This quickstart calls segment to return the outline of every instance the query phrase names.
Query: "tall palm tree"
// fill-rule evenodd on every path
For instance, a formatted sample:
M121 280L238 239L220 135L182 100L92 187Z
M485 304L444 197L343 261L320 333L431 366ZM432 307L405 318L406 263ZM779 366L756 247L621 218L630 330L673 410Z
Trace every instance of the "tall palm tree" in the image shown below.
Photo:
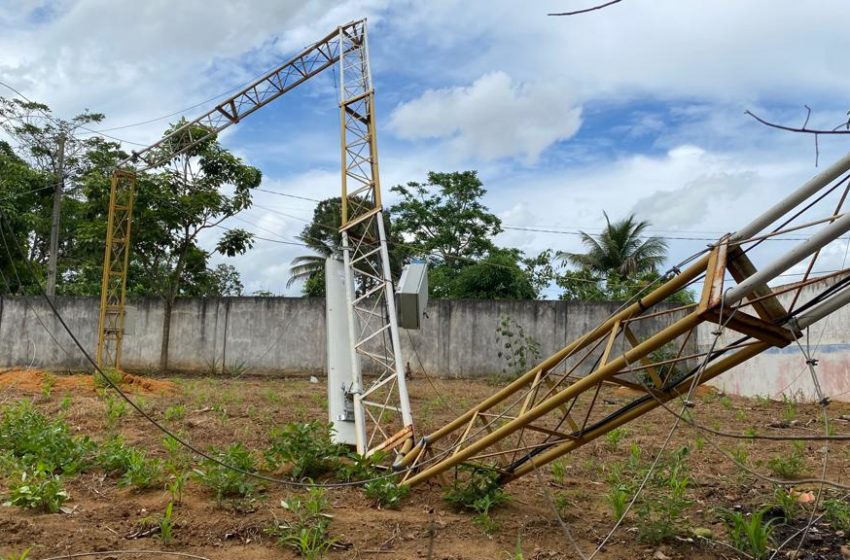
M594 237L584 231L580 232L582 244L588 249L586 253L559 252L555 255L565 263L570 263L583 269L598 273L606 274L614 270L623 280L634 275L655 270L666 259L667 245L661 238L653 236L643 237L643 233L650 224L646 221L637 221L633 213L621 221L611 223L607 213L603 212L606 222L606 228L601 234Z

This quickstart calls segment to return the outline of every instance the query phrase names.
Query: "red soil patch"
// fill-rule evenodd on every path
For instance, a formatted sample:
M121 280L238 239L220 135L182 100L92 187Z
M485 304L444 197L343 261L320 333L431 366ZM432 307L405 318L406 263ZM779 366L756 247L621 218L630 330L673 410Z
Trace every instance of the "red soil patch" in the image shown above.
M14 388L22 392L39 393L43 391L46 380L55 391L75 393L96 392L97 387L92 375L83 373L70 375L49 373L34 369L27 370L11 370L0 372L0 388ZM177 389L173 382L164 380L156 380L124 373L121 388L134 393L165 394L171 394Z

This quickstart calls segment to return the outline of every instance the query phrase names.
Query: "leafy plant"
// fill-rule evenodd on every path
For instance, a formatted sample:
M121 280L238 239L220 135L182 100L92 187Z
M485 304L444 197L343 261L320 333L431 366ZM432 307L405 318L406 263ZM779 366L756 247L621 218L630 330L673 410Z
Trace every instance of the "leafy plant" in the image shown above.
M844 531L845 533L850 532L850 504L843 500L835 499L828 499L823 504L825 513L825 517L832 527L838 530Z
M111 430L116 428L120 419L126 415L126 405L124 401L119 399L114 399L111 397L107 397L106 402L107 428Z
M791 521L795 516L799 507L796 497L785 489L781 487L777 487L774 492L774 496L773 505L782 511L785 522Z
M307 560L316 560L323 557L335 542L329 535L329 528L331 517L325 513L328 504L324 489L318 488L310 488L305 498L295 497L282 501L281 506L288 511L293 519L289 521L276 522L274 526L266 529L267 533L277 538L280 545L294 550Z
M365 456L352 452L347 453L339 459L336 469L335 475L337 479L346 482L367 480L378 476L381 472L375 467L382 464L386 461L387 455L385 451L378 451L368 456Z
M53 388L56 384L57 381L56 376L48 373L45 373L42 378L42 396L47 400L50 396Z
M183 404L176 404L168 407L164 412L164 418L169 421L176 421L181 420L185 417L186 411L186 406Z
M155 458L148 458L143 450L134 448L130 448L127 458L124 473L117 483L121 486L132 486L138 489L144 489L149 488L160 482L162 477L162 461Z
M93 380L96 387L101 388L107 388L113 385L120 386L124 381L124 373L114 368L108 367L104 367L93 374Z
M803 442L795 441L792 445L793 448L790 454L775 456L768 461L768 466L773 474L784 479L792 479L798 477L806 467L806 458L804 454L804 450L805 446Z
M540 358L540 344L535 338L526 334L523 327L511 317L502 316L496 330L497 341L501 348L497 353L498 357L503 359L505 363L502 373L514 376L524 373L534 363Z
M303 423L291 423L274 430L270 437L270 446L264 455L271 468L276 469L286 465L289 469L289 475L295 479L306 477L312 478L337 469L339 457L343 452L342 447L331 442L331 428L329 424L316 421Z
M246 474L207 459L203 463L200 469L194 469L194 479L214 492L218 504L220 507L225 498L234 496L242 498L249 498L255 492L256 486ZM241 442L232 445L223 451L215 449L210 450L211 455L225 464L247 472L255 470L256 462L250 451Z
M189 471L183 471L181 472L172 472L168 481L166 484L166 490L171 495L172 501L178 504L181 504L185 489L185 486L189 476Z
M457 477L444 493L444 499L456 508L473 510L478 513L489 513L491 508L508 502L510 498L498 481L499 474L495 470L469 466L461 466L458 470L468 472L468 476L462 479Z
M690 480L685 459L689 453L689 449L684 447L674 453L664 464L659 464L652 478L652 485L655 490L656 497L644 500L637 506L637 514L639 521L639 540L655 544L673 537L679 532L682 513L691 502L687 496L687 490Z
M400 485L388 478L380 478L364 484L364 489L366 497L373 501L380 507L394 509L399 507L402 501L409 493L409 486L405 485Z
M159 522L159 527L160 531L159 535L161 540L164 545L167 545L171 543L173 538L173 529L174 525L172 520L173 508L173 502L169 502L163 515Z
M625 515L628 502L629 502L629 492L627 487L623 485L616 485L610 489L608 494L606 496L606 502L607 502L612 514L612 518L616 521L621 519Z
M618 447L620 441L628 435L628 431L622 428L615 428L607 433L605 437L609 448L613 451L616 451Z
M10 498L5 504L31 509L39 509L48 513L57 513L64 502L70 498L69 494L64 490L60 477L49 472L43 464L38 464L34 470L26 470L21 473L20 480L13 483L10 490Z
M67 424L61 420L51 420L33 407L30 401L24 400L14 405L3 408L0 418L0 448L11 452L24 467L34 467L39 464L43 465L45 471L67 474L74 474L85 470L91 466L95 445L88 437L71 437Z
M758 560L766 559L773 541L773 520L764 521L764 510L752 513L748 518L743 512L729 512L726 517L728 531L732 546Z

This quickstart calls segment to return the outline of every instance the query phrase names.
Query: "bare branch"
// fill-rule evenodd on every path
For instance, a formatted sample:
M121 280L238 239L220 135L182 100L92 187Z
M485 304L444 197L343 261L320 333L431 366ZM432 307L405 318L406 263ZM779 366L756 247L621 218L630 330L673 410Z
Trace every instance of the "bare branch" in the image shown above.
M766 126L777 129L791 132L812 134L817 135L825 134L834 135L850 134L850 130L839 130L840 126L833 129L815 129L807 128L808 116L807 117L803 127L797 128L779 124L768 121L747 110L745 114L751 117L760 123Z
M611 0L611 1L589 8L569 12L557 13L552 13L546 14L549 16L571 16L590 12L602 9L607 7L618 3L623 0Z

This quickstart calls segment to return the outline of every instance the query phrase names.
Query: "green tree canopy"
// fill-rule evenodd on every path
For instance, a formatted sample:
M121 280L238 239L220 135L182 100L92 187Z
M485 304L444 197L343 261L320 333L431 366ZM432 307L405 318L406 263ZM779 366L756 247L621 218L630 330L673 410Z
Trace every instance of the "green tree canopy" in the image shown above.
M500 219L489 211L481 200L486 191L474 170L448 173L427 172L427 183L410 182L405 185L394 186L391 190L399 195L401 200L390 209L395 228L401 233L412 255L426 259L432 263L441 263L453 268L460 268L471 259L479 259L497 248L491 239L502 231Z

